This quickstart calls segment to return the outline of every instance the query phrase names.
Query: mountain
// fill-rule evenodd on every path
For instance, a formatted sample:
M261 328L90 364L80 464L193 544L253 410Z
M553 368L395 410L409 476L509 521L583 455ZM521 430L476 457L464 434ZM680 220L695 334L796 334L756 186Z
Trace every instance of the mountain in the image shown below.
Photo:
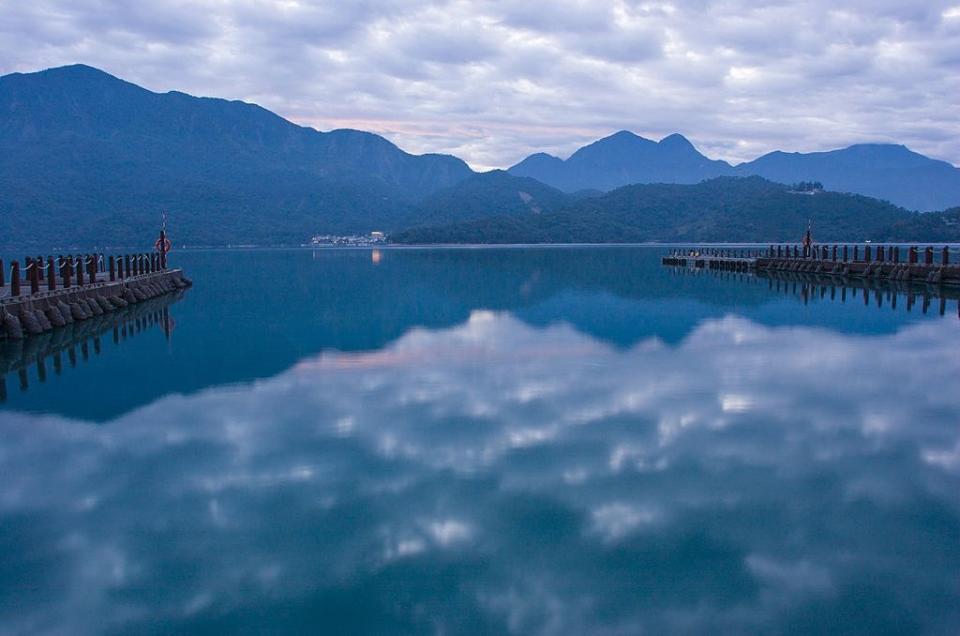
M442 224L495 216L521 216L556 211L572 203L576 198L531 178L514 176L502 170L495 170L471 176L451 187L439 191L429 196L416 207L404 221L410 226Z
M960 204L960 170L947 162L930 159L901 145L877 144L863 144L829 152L799 153L772 152L748 163L737 165L736 172L741 175L758 175L774 181L789 183L804 181L818 181L831 190L857 193L889 201L909 209L921 211L939 210Z
M712 160L699 153L688 140L678 134L670 135L657 143L624 130L581 148L565 160L543 153L533 154L509 169L512 174L535 178L566 192L587 189L611 190L625 185L647 183L694 183L717 176L759 176L781 183L797 183L803 181L819 181L829 190L861 194L888 201L908 209L922 211L941 210L960 203L960 169L946 162L932 159L911 151L902 145L862 144L828 152L800 153L773 152L754 160L732 167L725 162Z
M708 178L733 174L733 168L725 162L707 159L683 135L673 134L656 143L627 131L621 131L581 148L565 160L542 153L532 155L509 169L510 174L534 178L566 192L589 189L608 190L635 183L696 183Z
M88 66L78 65L27 74L16 73L0 77L0 235L7 244L73 245L142 243L151 240L161 209L169 209L174 239L199 244L299 242L316 232L364 232L390 228L419 201L474 174L462 160L446 155L410 155L380 136L356 130L317 131L294 124L258 106L236 101L195 97L177 92L157 94Z
M943 211L915 214L908 218L893 224L884 239L891 241L916 242L960 242L960 206Z
M571 243L743 241L799 241L810 220L817 240L860 240L885 237L895 223L911 222L917 215L886 202L858 195L829 192L795 192L788 186L771 182L759 177L720 177L692 185L674 184L650 184L626 186L599 197L581 200L558 212L523 216L502 216L431 227L409 229L394 235L393 240L402 243Z

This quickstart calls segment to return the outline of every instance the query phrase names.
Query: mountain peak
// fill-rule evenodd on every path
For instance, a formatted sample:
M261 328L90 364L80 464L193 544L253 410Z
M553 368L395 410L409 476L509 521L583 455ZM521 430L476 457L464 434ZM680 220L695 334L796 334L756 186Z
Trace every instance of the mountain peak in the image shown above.
M685 148L695 149L694 148L693 144L685 137L681 134L677 133L673 133L663 138L658 142L660 146L668 147Z
M621 144L625 144L633 145L638 143L643 144L650 144L655 143L648 139L627 130L621 130L606 137L600 139L587 146L587 148L598 145Z
M26 76L35 76L41 78L63 78L72 80L95 81L109 80L119 82L123 81L107 72L95 67L85 64L80 63L76 64L48 68L37 72L20 74Z

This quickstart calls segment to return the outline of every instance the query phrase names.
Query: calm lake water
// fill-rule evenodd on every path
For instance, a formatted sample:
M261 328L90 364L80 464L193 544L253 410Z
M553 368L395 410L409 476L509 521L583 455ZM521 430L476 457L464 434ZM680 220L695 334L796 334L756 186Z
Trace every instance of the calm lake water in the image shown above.
M8 370L0 413L0 633L361 633L632 634L636 633L953 634L960 632L960 325L956 301L909 304L904 296L660 268L661 248L583 248L212 251L171 254L196 284L180 300L80 342L20 374Z

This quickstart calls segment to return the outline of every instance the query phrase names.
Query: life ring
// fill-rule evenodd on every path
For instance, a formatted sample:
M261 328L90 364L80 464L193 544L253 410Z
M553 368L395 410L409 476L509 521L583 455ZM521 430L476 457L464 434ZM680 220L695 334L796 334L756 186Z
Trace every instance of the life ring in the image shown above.
M155 242L154 246L157 251L165 254L171 251L172 247L172 244L170 240L165 238L166 239L159 239Z

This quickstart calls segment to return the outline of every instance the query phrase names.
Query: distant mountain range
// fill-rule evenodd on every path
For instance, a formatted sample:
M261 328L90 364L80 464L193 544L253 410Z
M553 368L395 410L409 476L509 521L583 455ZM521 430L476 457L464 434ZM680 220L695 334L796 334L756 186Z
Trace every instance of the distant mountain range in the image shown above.
M584 147L565 160L543 154L533 155L509 170L477 174L460 159L442 154L410 155L379 135L353 130L318 131L298 126L254 104L190 96L179 92L157 94L88 66L76 65L27 74L16 73L0 77L0 245L26 247L141 245L152 241L161 210L168 210L175 242L197 245L301 243L318 233L345 234L383 230L397 234L405 229L512 219L530 228L564 213L588 223L590 211L613 216L621 194L602 194L627 184L650 183L696 184L706 179L758 174L780 182L820 181L829 189L872 195L912 209L944 208L960 203L960 169L895 146L856 146L828 153L796 154L772 153L739 167L704 157L680 134L654 142L623 131ZM953 227L949 215L917 226L910 214L900 209L901 232L935 232ZM739 189L738 180L721 180L708 187ZM815 200L847 206L852 199L821 197ZM678 210L657 208L662 218L682 217ZM638 189L637 197L654 196L660 188ZM695 235L679 227L663 236ZM681 205L679 199L666 197L659 205ZM643 210L651 203L627 198ZM758 189L755 196L772 196L772 190ZM699 197L695 188L683 196Z
M626 185L644 183L694 183L720 176L761 176L773 181L790 184L805 181L819 181L829 190L862 194L888 201L911 210L930 211L960 204L960 170L946 162L931 159L913 152L901 145L862 144L828 152L796 153L773 152L752 161L735 166L705 157L683 135L673 134L656 143L625 130L582 147L565 160L543 153L533 154L509 169L510 174L533 178L566 192L588 189L607 191Z
M146 228L156 228L160 209L168 209L179 239L199 244L301 242L317 231L344 233L389 229L421 199L475 174L461 159L446 155L410 155L378 135L348 129L323 133L294 124L256 105L219 99L199 98L176 92L156 94L87 66L77 65L37 73L0 76L0 236L5 244L36 242L43 245L142 242Z
M394 241L401 243L591 243L648 242L799 241L809 222L813 224L815 239L825 241L854 241L900 239L929 240L960 240L960 209L924 214L910 212L886 202L860 195L821 191L803 192L756 176L752 177L719 177L694 184L647 184L624 186L601 196L574 201L557 211L534 215L502 215L409 229L395 234Z

